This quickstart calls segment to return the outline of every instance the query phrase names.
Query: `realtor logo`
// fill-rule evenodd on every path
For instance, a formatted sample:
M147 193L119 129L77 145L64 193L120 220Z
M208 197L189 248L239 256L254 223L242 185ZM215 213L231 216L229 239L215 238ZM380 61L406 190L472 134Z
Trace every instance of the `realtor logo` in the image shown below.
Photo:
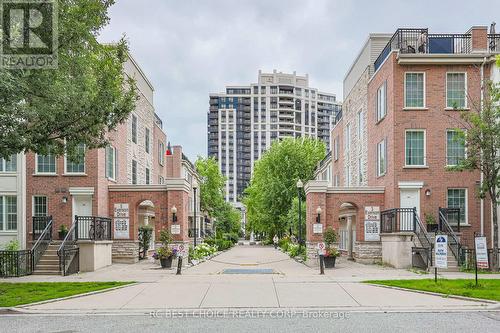
M0 68L15 69L36 69L57 68L57 50L58 46L57 29L57 0L0 0L0 31L1 35L0 52Z

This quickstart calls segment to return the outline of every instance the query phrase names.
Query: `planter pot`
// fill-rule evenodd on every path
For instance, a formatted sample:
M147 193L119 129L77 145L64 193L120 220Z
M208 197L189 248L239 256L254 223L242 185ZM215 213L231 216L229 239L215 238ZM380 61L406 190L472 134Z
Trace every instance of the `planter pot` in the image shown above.
M172 257L164 258L160 259L160 263L162 268L170 268L172 267L172 263L173 257L171 256Z
M427 224L427 232L437 232L438 230L438 224Z
M335 266L336 261L336 257L328 256L330 257L324 257L324 262L325 268L334 268Z
M60 240L64 240L64 239L66 236L68 232L66 231L59 231L58 234Z

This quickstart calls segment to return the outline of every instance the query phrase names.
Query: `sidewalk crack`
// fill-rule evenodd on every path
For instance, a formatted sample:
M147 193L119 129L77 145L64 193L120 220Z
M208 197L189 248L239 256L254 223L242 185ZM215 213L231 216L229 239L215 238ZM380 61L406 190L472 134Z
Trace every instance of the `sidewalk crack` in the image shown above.
M202 305L212 285L213 284L209 284L209 285L198 307L199 308L201 308Z

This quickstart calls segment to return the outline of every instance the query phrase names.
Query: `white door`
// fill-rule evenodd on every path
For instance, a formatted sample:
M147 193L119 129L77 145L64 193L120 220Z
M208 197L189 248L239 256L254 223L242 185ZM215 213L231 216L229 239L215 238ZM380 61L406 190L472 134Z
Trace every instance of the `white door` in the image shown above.
M73 199L73 219L75 215L82 216L92 216L92 197L90 196L74 196Z
M420 189L400 189L400 208L412 208L416 207L416 212L420 217ZM407 214L403 214L400 218L400 226L401 230L412 230L413 226L413 217Z

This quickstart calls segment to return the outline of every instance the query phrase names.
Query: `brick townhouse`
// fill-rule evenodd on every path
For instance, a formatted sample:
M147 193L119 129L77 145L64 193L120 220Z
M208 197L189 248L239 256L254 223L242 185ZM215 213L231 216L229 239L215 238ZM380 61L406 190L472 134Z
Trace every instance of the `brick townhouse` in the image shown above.
M488 246L492 246L492 233L491 202L477 198L477 189L482 177L478 171L455 172L447 170L465 156L466 150L457 138L457 128L466 129L460 112L477 112L486 94L483 84L489 80L500 82L499 68L495 65L495 55L500 52L500 35L488 34L487 27L475 26L463 34L432 34L426 29L399 29L393 34L370 34L361 51L344 79L344 100L342 113L337 116L331 137L332 152L318 167L316 179L306 185L308 209L308 239L311 249L321 238L313 229L319 205L324 226L331 225L339 231L339 247L355 260L372 262L381 260L395 266L408 267L412 262L412 248L427 247L433 242L433 229L425 224L435 221L449 236L451 253L460 261L460 248L473 246L474 233L481 233L487 236Z

